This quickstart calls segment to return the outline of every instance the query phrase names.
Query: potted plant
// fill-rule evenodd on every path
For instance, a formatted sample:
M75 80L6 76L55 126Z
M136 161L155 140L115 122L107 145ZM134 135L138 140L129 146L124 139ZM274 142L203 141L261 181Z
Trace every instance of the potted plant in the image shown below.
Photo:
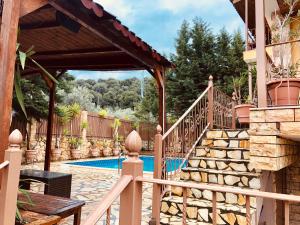
M249 99L249 97L246 98L245 103L242 103L242 98L243 100L242 93L242 88L246 83L246 77L247 77L245 73L242 73L240 77L234 78L233 79L232 83L233 85L235 97L237 104L235 107L236 114L239 122L241 124L249 124L250 120L250 110L251 108L255 108L255 105L253 104L251 99Z
M121 122L120 119L116 118L114 121L113 126L113 132L114 130L113 135L114 145L113 154L114 156L118 156L120 154L121 150L119 140L119 127L121 126Z
M300 84L300 80L297 76L299 72L299 63L292 62L291 51L291 46L290 42L299 39L299 28L296 32L290 29L290 25L295 19L293 16L296 4L300 2L299 0L291 0L289 1L285 0L285 3L288 7L289 11L283 16L275 12L273 20L274 22L271 28L272 32L272 44L276 44L273 48L273 55L275 55L274 59L269 68L269 76L270 80L267 84L267 88L269 96L270 96L272 105L280 106L291 105L299 105ZM300 44L295 42L293 44Z
M63 141L64 137L65 131L63 131L65 125L70 121L71 117L68 106L62 105L56 107L56 114L58 118L59 128L58 126L58 131L56 135L55 143L55 147L51 150L52 158L55 160L59 160L62 153L62 150L60 146L61 141Z
M33 163L36 159L37 155L37 151L36 148L37 144L35 145L29 144L29 147L27 147L27 149L25 151L26 162ZM28 144L26 145L28 146Z
M81 138L75 137L70 137L68 141L71 153L71 157L74 159L80 159L81 155L80 146L82 143L82 142Z
M103 144L103 153L104 157L106 157L111 156L112 152L110 146L109 148L109 143L106 141L104 141Z
M91 139L90 142L90 150L92 157L98 157L100 156L100 152L98 146L97 147L97 142L95 140Z

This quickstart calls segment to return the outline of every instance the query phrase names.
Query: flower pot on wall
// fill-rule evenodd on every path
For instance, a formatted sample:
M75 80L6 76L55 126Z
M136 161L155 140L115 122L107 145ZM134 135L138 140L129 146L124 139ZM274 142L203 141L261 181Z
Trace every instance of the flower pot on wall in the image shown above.
M26 162L32 163L36 160L37 152L36 150L26 150L25 152Z
M236 113L238 120L240 124L249 124L250 122L250 110L251 108L255 108L255 106L251 104L243 104L235 106Z
M79 148L71 148L71 157L74 159L80 159L81 157L81 152Z
M105 147L103 150L103 154L105 158L106 157L111 156L112 152L110 148L109 147Z
M91 150L90 150L92 157L99 157L100 156L99 152L100 153L99 149L96 147L91 147Z
M119 143L115 143L115 146L113 150L113 154L114 156L118 156L120 154L121 150L120 144Z
M54 150L53 148L51 152L53 160L57 161L58 159L59 161L62 152L61 148L57 147L54 148Z
M299 105L300 84L300 79L296 78L292 78L288 79L284 79L272 81L267 84L267 89L272 102L273 107L274 106L280 106L295 105Z

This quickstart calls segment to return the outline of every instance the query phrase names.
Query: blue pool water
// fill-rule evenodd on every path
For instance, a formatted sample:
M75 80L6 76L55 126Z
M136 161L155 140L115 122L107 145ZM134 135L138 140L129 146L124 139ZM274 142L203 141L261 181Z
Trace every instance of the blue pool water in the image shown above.
M102 168L114 169L118 169L118 159L105 159L101 160L94 160L88 161L72 162L66 164L81 166L93 167ZM140 159L144 161L144 171L149 172L153 172L154 170L154 157L150 156L141 156ZM177 170L178 169L183 159L168 159L167 164L167 168L168 172L173 171L175 166ZM121 162L125 160L124 158L121 158ZM120 163L121 167L122 169L122 163Z

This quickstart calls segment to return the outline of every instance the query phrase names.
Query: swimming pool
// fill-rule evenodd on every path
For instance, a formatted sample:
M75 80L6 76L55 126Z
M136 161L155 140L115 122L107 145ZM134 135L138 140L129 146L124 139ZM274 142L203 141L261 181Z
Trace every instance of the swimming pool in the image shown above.
M118 169L118 159L116 158L114 159L110 159L92 160L88 161L70 162L66 164L80 166L92 167L101 168L114 169ZM153 172L154 170L154 157L152 156L141 156L140 159L144 161L144 171L149 172ZM177 170L184 159L168 159L167 164L167 168L168 172L169 172L173 170L175 165ZM121 162L125 160L125 158L121 158ZM121 167L122 169L122 163L120 163Z

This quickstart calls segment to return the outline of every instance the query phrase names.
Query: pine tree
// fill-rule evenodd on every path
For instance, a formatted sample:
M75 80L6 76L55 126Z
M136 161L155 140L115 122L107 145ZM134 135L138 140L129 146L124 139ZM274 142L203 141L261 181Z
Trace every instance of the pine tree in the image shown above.
M216 66L216 70L214 76L214 84L220 88L222 90L227 93L231 91L229 87L232 79L232 72L231 68L232 66L230 61L231 53L231 37L229 33L227 32L225 28L223 28L216 37L216 41L215 58L217 63Z
M176 42L176 55L172 55L172 61L176 66L175 70L168 74L167 79L167 85L168 107L169 111L177 116L179 116L191 105L207 86L207 82L209 75L213 73L215 65L214 52L215 47L214 44L214 37L207 24L203 21L199 19L194 19L192 28L190 28L188 23L184 21L179 32L179 36Z

